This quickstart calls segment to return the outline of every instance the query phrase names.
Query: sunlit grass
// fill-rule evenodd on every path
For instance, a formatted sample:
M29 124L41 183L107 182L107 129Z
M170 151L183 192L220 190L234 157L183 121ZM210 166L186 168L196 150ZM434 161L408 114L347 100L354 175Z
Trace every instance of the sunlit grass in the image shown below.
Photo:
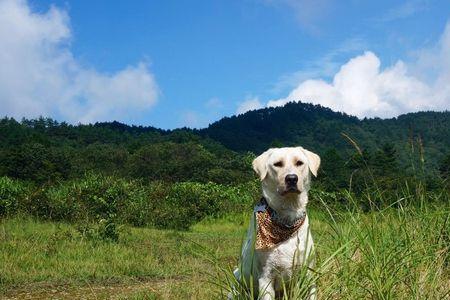
M236 228L227 234L211 230L207 232L192 231L184 232L143 228L123 228L119 242L115 243L111 242L87 240L80 235L74 226L62 223L42 222L27 218L16 218L0 220L0 292L7 293L24 288L37 289L42 285L84 286L88 284L115 284L119 283L154 282L158 295L176 299L175 295L181 293L185 295L195 295L201 292L193 287L206 285L204 271L213 270L212 266L196 253L197 249L196 243L209 247L218 249L227 244L227 250L222 252L222 256L227 263L235 256L241 235Z
M449 267L450 233L450 207L447 202L439 202L424 204L401 206L365 213L358 209L346 210L334 210L322 201L322 210L310 210L311 224L316 246L316 267L310 271L310 277L306 276L307 268L300 268L292 281L285 284L286 290L280 299L305 299L310 286L315 282L318 288L319 299L445 299L450 296L450 271ZM248 284L244 287L234 279L230 270L219 265L217 278L222 278L222 295L234 290L236 299L253 299L254 295L248 290Z
M194 225L189 232L123 227L117 243L85 239L76 229L75 225L37 221L23 216L0 220L0 294L13 295L16 290L41 290L49 286L66 286L74 289L92 285L133 285L137 288L120 290L121 299L217 299L218 295L225 296L235 283L231 272L238 264L237 260L249 217L247 212L218 219L208 219ZM448 296L450 283L449 258L450 236L449 203L442 199L429 203L398 205L381 210L365 213L358 209L337 209L326 205L318 195L314 198L309 213L312 232L316 248L316 266L313 271L319 299L444 299ZM301 298L311 283L305 280L305 270L300 270L293 281L286 284L286 291L283 300ZM250 299L255 296L243 287L240 299Z

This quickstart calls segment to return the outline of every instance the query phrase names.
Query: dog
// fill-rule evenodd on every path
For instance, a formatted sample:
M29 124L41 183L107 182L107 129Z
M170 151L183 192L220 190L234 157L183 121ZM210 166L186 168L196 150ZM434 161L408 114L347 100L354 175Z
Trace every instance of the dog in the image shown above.
M309 225L309 221L306 211L311 174L316 176L320 165L320 157L316 154L301 147L288 147L286 148L272 148L259 155L252 163L254 171L259 175L262 187L262 199L255 207L250 223L246 239L242 247L239 267L234 271L234 275L239 282L245 282L247 286L252 286L259 299L265 300L275 299L275 295L281 292L284 283L289 282L297 267L305 266L311 269L314 263L312 258L314 247ZM316 290L313 284L309 289L307 299L316 299ZM233 290L228 298L233 300Z

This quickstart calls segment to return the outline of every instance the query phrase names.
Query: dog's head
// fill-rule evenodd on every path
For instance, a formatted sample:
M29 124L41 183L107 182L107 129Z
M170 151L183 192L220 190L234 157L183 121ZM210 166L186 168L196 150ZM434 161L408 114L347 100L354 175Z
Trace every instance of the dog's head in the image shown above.
M316 177L320 162L320 157L316 154L301 147L289 147L287 148L272 148L263 153L253 161L253 168L260 178L263 183L263 187L273 193L276 193L280 196L290 198L295 197L302 192L308 190L310 178L309 174L310 172Z

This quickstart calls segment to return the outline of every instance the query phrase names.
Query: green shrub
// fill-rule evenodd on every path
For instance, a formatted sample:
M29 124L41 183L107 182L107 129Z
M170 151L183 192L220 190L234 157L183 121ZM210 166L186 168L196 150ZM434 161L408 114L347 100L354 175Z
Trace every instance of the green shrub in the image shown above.
M107 219L112 214L117 215L118 209L124 203L129 200L133 184L123 179L93 174L88 174L81 179L64 182L51 187L42 189L42 195L38 197L42 205L38 206L31 206L32 214L54 220L65 220L69 221L84 220L90 221L93 220Z
M168 184L161 182L151 182L145 185L138 182L134 182L130 190L128 201L125 201L121 207L119 215L121 222L130 224L134 226L140 226L153 225L155 216L161 210L158 208L162 206L170 188Z
M26 211L38 217L54 220L63 220L73 222L84 222L98 224L102 219L107 224L126 223L136 226L152 225L155 212L164 200L169 188L161 182L155 182L145 185L138 181L108 176L93 174L88 174L83 178L61 183L48 188L42 187L33 194L26 205Z
M226 214L250 209L255 200L260 196L259 183L254 181L234 186L212 183L184 182L176 183L152 182L145 184L141 181L88 173L82 178L58 183L52 186L44 185L34 189L23 190L19 182L3 178L1 182L1 193L9 196L2 196L2 214L6 211L13 213L19 210L39 218L57 221L66 221L76 223L82 223L90 228L84 228L80 231L89 235L105 235L108 239L117 240L117 224L129 224L135 226L153 226L161 228L187 229L193 224L207 217L219 217ZM97 234L91 234L93 230Z
M117 241L119 236L118 228L119 216L122 207L126 207L126 203L134 201L133 196L136 185L123 179L101 175L87 174L84 178L65 183L59 185L48 189L46 194L48 211L47 218L54 220L62 220L83 222L83 229L80 230L83 234L91 237L96 236L101 239L106 240Z
M48 196L47 193L48 189L49 188L45 185L39 187L31 189L29 193L23 198L21 200L19 204L19 210L25 213L41 218L45 219L49 219L50 212Z
M100 240L104 241L117 242L119 239L119 235L121 226L117 224L115 216L111 215L108 219L101 219L96 222L81 222L77 224L77 229L81 236L89 240L94 240L92 241Z
M218 217L233 212L237 212L243 209L251 206L255 198L259 193L255 192L257 186L252 182L234 187L212 183L205 184L192 182L173 183L166 198L157 207L154 217L154 226L163 228L188 229L190 226L208 216Z
M28 191L28 189L21 181L13 180L7 177L0 177L0 217L6 215L12 215L18 211L20 199L24 197Z

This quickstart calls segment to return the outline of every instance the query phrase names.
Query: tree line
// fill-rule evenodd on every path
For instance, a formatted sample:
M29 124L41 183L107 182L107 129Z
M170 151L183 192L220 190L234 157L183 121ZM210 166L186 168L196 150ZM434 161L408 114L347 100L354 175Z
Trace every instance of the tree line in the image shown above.
M237 151L229 149L203 132L184 128L171 131L166 131L151 127L130 126L116 122L81 125L73 125L46 118L17 121L11 118L2 118L0 124L0 217L24 214L48 220L75 222L82 236L117 241L120 231L120 224L185 229L206 217L247 211L259 197L259 182L252 169L251 163L259 151ZM365 210L389 206L397 199L417 199L406 195L411 195L410 187L414 188L429 201L436 199L448 199L449 192L444 193L448 197L434 197L448 187L450 172L450 154L445 155L437 168L429 171L426 162L428 153L423 150L423 142L414 139L409 146L409 167L406 167L395 143L380 143L378 147L368 147L357 143L350 135L340 137L348 144L347 148L330 147L326 148L308 148L322 156L322 165L311 192L311 205L318 204L320 199L338 207L355 204ZM276 138L267 142L269 146L290 146L296 144ZM349 203L349 199L354 199L359 203Z
M178 130L168 133L161 130L138 127L132 128L116 122L91 125L71 125L46 118L18 122L9 118L0 119L0 175L40 183L79 178L87 172L92 172L129 178L141 178L149 181L160 180L170 182L186 181L228 183L246 182L254 177L249 165L253 156L249 153L239 153L229 150L212 140L200 137L187 130Z

